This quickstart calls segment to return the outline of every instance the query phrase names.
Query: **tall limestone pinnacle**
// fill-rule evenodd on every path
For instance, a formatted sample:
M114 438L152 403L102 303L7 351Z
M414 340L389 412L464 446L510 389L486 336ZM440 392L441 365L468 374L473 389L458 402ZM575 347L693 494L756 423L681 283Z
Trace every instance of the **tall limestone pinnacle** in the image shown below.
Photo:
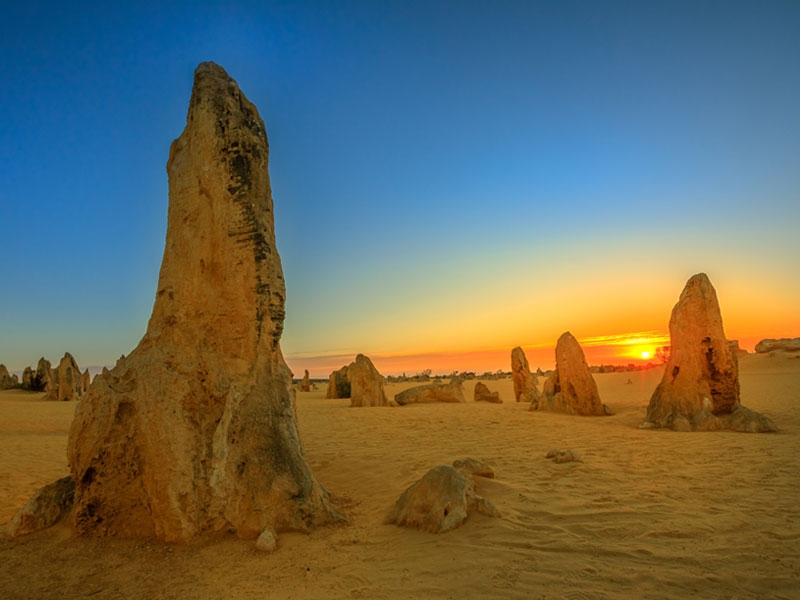
M166 242L154 307L145 335L137 347L110 371L98 376L79 407L69 435L68 459L75 485L74 524L81 533L143 537L174 541L208 538L233 530L243 539L286 529L303 529L341 519L324 489L315 481L303 456L297 430L291 375L279 347L284 318L285 284L275 242L272 199L267 165L269 149L263 121L232 78L217 64L206 62L196 68L186 127L171 146L167 169L169 177L169 206Z
M651 397L643 428L664 428L686 431L731 429L746 432L776 432L776 426L769 418L741 406L737 356L724 332L721 312L716 292L705 272L690 277L673 309L669 323L671 350L662 380Z

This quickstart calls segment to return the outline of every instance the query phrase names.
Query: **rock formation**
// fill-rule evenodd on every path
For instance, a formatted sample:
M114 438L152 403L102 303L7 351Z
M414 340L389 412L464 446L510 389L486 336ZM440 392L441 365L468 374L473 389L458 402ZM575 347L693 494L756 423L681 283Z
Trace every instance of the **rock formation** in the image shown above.
M9 389L19 384L18 379L15 374L13 377L9 372L7 368L4 364L0 364L0 390Z
M515 399L518 402L531 402L538 399L540 395L537 386L537 380L535 375L531 373L528 361L521 347L515 347L511 353L511 366Z
M580 458L577 453L569 449L561 450L557 448L552 448L545 456L545 458L550 459L555 463L559 464L571 462L583 462Z
M767 353L775 351L792 352L800 352L800 338L782 338L780 339L765 339L760 341L755 347L755 353Z
M432 403L436 402L455 403L459 403L466 402L463 392L462 382L458 377L447 384L435 383L427 385L418 386L410 388L396 395L394 399L399 406L415 403Z
M545 410L585 416L599 416L612 414L610 410L600 400L596 384L590 372L582 350L576 339L568 332L564 332L557 341L556 350L556 368L545 382L542 396L531 403L530 410Z
M273 210L267 165L268 145L263 123L256 109L220 66L205 62L196 69L186 128L172 145L167 166L169 178L169 206L166 243L153 310L145 335L137 347L111 370L97 376L76 411L68 441L68 461L75 488L72 520L80 534L152 537L168 542L212 538L232 531L242 538L255 539L265 531L300 530L341 519L324 489L315 481L303 456L297 430L290 373L279 347L284 317L285 287L274 235Z
M326 398L331 399L350 398L351 394L351 385L347 366L345 366L340 369L332 372L329 378L329 382L326 394Z
M384 389L384 378L377 370L369 358L362 354L358 354L354 362L348 366L348 372L351 388L351 407L389 406L391 402L387 399Z
M738 360L725 337L721 314L716 293L707 276L702 273L690 277L672 312L669 324L671 351L662 380L652 395L643 428L669 428L683 431L729 429L752 432L768 432L776 430L775 425L767 418L741 406L739 398Z
M73 506L75 484L71 476L67 476L47 485L36 492L21 510L17 512L6 526L4 532L12 537L18 537L50 527L67 515Z
M477 511L488 516L499 517L500 513L492 503L476 494L474 476L487 472L480 462L473 459L467 459L463 461L456 461L455 465L461 463L461 467L441 465L432 468L419 480L406 489L396 503L386 522L406 527L416 528L422 531L433 533L442 533L456 528L463 524L470 512ZM493 477L490 467L489 471Z
M64 401L77 400L84 394L83 376L73 356L69 353L65 353L57 368L53 370L52 374L50 387L45 399L49 400Z
M92 378L88 369L88 367L81 377L81 385L83 389L83 393L86 393L90 387Z
M304 376L300 383L298 387L299 391L306 392L311 392L311 386L309 374L307 368L304 372Z
M483 401L493 403L502 403L502 400L499 395L499 392L491 392L487 386L479 381L475 383L474 394L474 402Z

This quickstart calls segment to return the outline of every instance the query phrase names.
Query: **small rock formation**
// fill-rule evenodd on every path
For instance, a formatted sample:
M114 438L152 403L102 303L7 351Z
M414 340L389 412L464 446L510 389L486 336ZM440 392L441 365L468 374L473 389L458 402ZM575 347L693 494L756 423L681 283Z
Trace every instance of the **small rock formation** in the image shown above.
M455 378L447 384L442 384L437 382L432 384L413 387L406 390L396 395L394 399L399 406L415 403L432 403L436 402L455 403L461 403L466 402L463 392L462 382L459 378Z
M537 385L537 380L536 375L532 374L526 357L521 347L515 347L511 353L511 367L512 371L514 395L517 402L531 402L538 399L540 396Z
M284 322L285 286L274 233L272 200L267 165L269 151L264 125L256 109L221 67L205 62L196 69L186 128L172 145L168 162L169 204L166 243L152 315L140 345L97 378L77 408L68 441L68 461L75 488L72 522L81 534L153 538L168 542L209 539L232 531L245 540L286 529L301 530L342 519L330 502L329 494L315 481L301 451L294 407L291 375L278 346Z
M715 291L706 274L700 273L689 278L672 313L669 324L671 349L662 380L651 397L643 428L667 428L680 431L729 429L750 432L776 432L776 426L767 418L741 406L739 398L738 360L725 337L720 309Z
M454 461L452 466L466 476L478 476L486 478L494 478L495 474L491 466L484 462L477 459L470 458L466 458Z
M84 372L81 377L81 386L83 390L83 393L86 393L90 387L92 378L88 368Z
M490 467L472 459L455 462L461 467L441 465L432 468L419 480L406 489L396 503L386 522L431 533L442 533L456 528L463 524L470 512L477 511L488 516L499 517L500 513L492 503L476 494L474 475L479 475L487 470L493 474Z
M790 352L800 352L800 338L782 338L780 339L765 339L760 341L755 347L755 353L767 353L775 351Z
M7 368L4 364L0 364L0 390L9 389L16 386L19 382L17 377L10 374Z
M557 341L556 350L556 368L545 382L542 396L531 403L530 410L544 410L584 416L600 416L612 414L609 408L601 402L596 384L590 372L580 345L570 332L564 332Z
M502 400L499 395L499 392L491 392L487 386L479 381L475 383L474 394L474 402L483 401L493 403L502 403Z
M5 528L5 533L12 537L18 537L50 527L67 515L72 508L73 504L75 486L72 477L67 476L45 486L35 493L22 509L17 512Z
M568 449L560 450L557 447L548 451L544 458L551 459L558 464L572 462L583 462L577 454L573 451Z
M335 399L350 398L351 394L351 385L348 370L348 366L345 366L340 369L332 372L329 378L329 382L326 394L326 398L331 399Z
M389 406L391 402L387 399L384 389L384 378L377 370L369 358L362 354L358 354L354 362L348 366L348 373L351 389L351 407Z
M77 400L82 396L85 390L83 384L83 376L73 356L69 353L65 353L57 368L53 370L50 387L45 400L66 401Z
M306 392L311 392L311 386L309 374L307 368L304 372L304 376L300 383L298 387L299 391Z

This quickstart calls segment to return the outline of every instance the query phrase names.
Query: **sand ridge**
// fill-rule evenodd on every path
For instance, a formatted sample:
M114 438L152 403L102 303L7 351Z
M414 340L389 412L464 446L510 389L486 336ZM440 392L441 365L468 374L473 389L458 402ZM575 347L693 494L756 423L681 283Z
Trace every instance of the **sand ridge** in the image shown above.
M596 418L529 412L526 404L513 402L512 380L486 381L489 389L499 391L504 403L436 404L352 409L348 400L326 400L324 388L297 396L300 435L310 468L351 521L349 525L281 535L277 552L268 556L253 550L252 544L229 537L208 545L167 545L135 540L79 538L64 524L19 540L0 539L0 586L4 598L474 598L793 598L800 584L800 359L758 354L741 358L742 402L772 417L782 430L779 434L685 433L640 430L650 395L661 377L660 370L595 375L602 400L616 412L612 417ZM37 488L67 473L65 446L74 403L44 403L33 395L4 391L0 395L0 522L5 522ZM485 460L494 468L497 479L478 481L476 491L500 508L501 519L472 514L458 530L435 536L382 523L400 493L433 466L469 456ZM584 462L557 465L543 456L552 447L573 449ZM392 384L386 390L389 397L411 384ZM465 382L465 395L470 398L472 382Z

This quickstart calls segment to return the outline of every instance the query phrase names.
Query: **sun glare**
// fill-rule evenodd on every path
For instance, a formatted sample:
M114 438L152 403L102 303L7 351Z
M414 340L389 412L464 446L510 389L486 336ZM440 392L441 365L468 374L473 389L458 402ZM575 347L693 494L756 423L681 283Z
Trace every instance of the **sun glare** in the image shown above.
M640 353L642 359L645 360L650 359L652 356L652 352L650 351L642 351L641 354Z

